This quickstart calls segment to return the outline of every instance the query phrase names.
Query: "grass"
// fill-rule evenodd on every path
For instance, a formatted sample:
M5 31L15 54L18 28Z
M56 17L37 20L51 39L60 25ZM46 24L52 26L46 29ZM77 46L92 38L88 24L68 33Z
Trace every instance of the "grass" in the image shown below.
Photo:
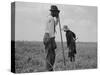
M21 41L16 41L15 46L16 47L15 50L15 63L16 73L22 73L37 72L44 72L46 71L45 66L46 65L45 62L45 53L44 46L42 42L37 42L33 41L35 42ZM62 52L61 47L61 45L58 41L57 43L57 49L55 50L56 52L56 56L54 68L55 71L72 70L83 69L92 69L97 68L97 43L91 43L93 42L84 43L86 42L82 43L82 42L77 43L77 50L76 61L73 63L70 62L68 58L68 50L66 46L67 46L65 42L64 45L64 46L66 61L66 67L64 67L63 62Z

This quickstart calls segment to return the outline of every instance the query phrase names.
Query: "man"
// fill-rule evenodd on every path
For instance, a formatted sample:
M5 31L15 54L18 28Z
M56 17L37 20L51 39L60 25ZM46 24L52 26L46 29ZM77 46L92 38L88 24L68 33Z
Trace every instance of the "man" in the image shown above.
M53 71L53 67L55 60L55 50L57 47L55 41L55 37L56 27L58 23L59 19L59 12L60 12L57 7L58 6L52 5L50 11L50 15L48 17L46 24L45 33L43 41L44 43L46 54L47 54L46 59L46 67L48 71Z
M63 28L64 32L66 32L67 47L69 48L68 54L68 58L69 57L71 62L74 62L75 60L76 48L76 42L75 44L76 37L75 33L71 31L68 27L68 26L65 25Z

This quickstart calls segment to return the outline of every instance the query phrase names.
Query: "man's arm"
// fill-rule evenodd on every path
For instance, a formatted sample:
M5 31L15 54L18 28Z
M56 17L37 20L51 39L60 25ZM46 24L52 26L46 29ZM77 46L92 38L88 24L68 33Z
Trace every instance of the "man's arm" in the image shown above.
M60 18L56 18L55 25L58 25L59 19Z
M55 19L56 17L56 21L55 25L57 25L59 21L59 13L56 13Z
M48 33L49 33L49 24L51 20L51 17L49 15L46 19L45 28L45 32Z

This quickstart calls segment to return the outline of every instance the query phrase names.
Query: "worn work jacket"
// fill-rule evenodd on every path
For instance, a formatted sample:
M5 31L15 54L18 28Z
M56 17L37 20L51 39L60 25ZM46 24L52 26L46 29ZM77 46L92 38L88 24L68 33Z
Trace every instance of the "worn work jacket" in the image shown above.
M50 15L51 16L48 16L45 27L45 33L49 33L50 38L55 37L55 32L56 30L55 29L58 23L58 19L55 18Z

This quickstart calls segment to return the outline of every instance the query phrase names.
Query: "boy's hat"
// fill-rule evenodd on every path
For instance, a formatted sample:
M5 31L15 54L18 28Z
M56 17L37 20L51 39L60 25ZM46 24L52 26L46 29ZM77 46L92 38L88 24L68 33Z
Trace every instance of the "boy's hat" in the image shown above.
M59 11L56 5L51 5L51 7L50 11L56 11L60 12L60 9Z
M69 30L68 26L66 25L64 25L63 28L64 32L65 31Z

